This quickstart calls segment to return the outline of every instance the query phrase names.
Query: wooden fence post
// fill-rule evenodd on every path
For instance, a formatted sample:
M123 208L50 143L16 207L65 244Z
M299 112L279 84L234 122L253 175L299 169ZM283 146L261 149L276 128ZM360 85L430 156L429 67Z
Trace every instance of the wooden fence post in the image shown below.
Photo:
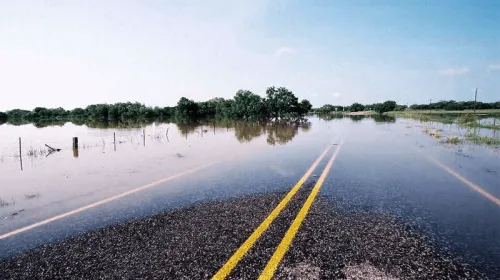
M21 137L19 137L19 151L20 163L21 171L23 171L22 158L22 154L21 141Z

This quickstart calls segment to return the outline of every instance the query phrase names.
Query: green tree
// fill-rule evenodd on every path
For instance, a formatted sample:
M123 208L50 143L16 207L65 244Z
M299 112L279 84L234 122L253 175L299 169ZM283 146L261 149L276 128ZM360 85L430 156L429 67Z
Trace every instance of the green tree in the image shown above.
M8 119L25 119L29 120L32 119L32 112L27 110L18 109L14 109L6 112Z
M381 111L383 111L382 107L382 103L375 103L377 104L373 104L372 110L373 110L379 113L379 115Z
M405 105L397 105L395 109L395 111L403 111L407 109L409 107Z
M385 101L383 104L383 106L385 110L385 112L394 111L397 105L396 101Z
M8 117L6 113L2 112L0 112L0 120L6 120Z
M46 108L42 107L37 107L32 111L32 115L34 119L40 118L47 117L47 115L49 115Z
M334 106L330 104L326 104L324 105L317 110L321 113L327 114L331 112L334 112L335 110L335 106Z
M359 103L354 103L350 106L349 110L352 112L355 112L364 111L365 106Z
M97 119L108 119L108 109L109 109L107 104L94 104L86 107L87 115L92 118Z
M281 87L277 89L274 87L269 87L266 91L266 97L265 102L270 114L270 118L275 121L282 120L290 120L291 115L298 106L298 99L291 91L284 87Z
M263 111L266 111L265 105L262 99L259 95L255 94L250 91L246 90L239 90L236 94L234 98L234 102L232 104L233 117L244 120L260 120L262 116Z
M226 118L233 118L233 106L234 100L230 99L229 100L225 100L222 98L218 98L216 101L216 116L218 116Z
M298 109L297 107L297 112L300 119L302 119L305 115L311 111L312 107L312 105L309 100L305 99L303 99L299 104Z
M76 108L72 110L70 114L73 117L84 117L86 113L84 109L80 108Z
M177 102L176 115L177 117L186 118L197 118L198 116L198 104L192 100L183 97Z
M215 100L213 99L211 99L211 100L203 102L199 102L198 105L198 115L201 117L211 117L215 116L216 112L216 107L217 105Z

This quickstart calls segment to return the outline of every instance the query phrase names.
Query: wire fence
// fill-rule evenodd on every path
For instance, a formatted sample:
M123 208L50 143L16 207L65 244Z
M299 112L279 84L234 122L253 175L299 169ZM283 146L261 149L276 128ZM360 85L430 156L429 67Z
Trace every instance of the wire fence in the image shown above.
M146 141L156 141L154 142L164 141L168 142L170 127L157 129L156 128L129 130L108 130L92 131L85 133L80 132L75 134L76 136L70 136L70 134L59 135L55 134L51 136L44 135L41 137L32 136L20 137L4 137L1 143L0 156L0 162L10 159L17 159L21 157L34 157L32 158L47 156L54 150L69 150L74 148L73 138L76 137L78 140L77 149L105 148L110 146L129 143L137 147L145 145Z

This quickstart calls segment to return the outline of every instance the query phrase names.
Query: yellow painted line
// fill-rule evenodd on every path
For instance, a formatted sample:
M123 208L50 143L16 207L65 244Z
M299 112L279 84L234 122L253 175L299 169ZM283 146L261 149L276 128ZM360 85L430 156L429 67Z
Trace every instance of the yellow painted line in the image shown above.
M447 172L452 175L465 184L470 188L475 191L477 192L497 205L500 206L500 199L494 196L476 184L473 183L468 180L457 172L446 166L440 162L435 159L428 156L426 157Z
M214 165L223 161L217 161L209 164L190 169L186 171L173 175L169 177L158 180L151 183L119 194L82 207L76 209L33 224L4 234L0 236L0 240L10 237L15 235L52 222L87 210L124 197L143 190L157 185L163 183L170 181L177 178L197 171Z
M330 159L328 163L307 199L286 233L279 245L264 269L259 277L259 280L264 280L272 278L280 262L284 256L288 249L295 236L307 214L319 191L324 181L340 150L340 144Z
M309 169L283 199L266 218L254 231L248 238L236 251L229 259L219 270L212 278L216 280L225 279L229 275L232 270L249 250L252 248L255 243L260 237L269 227L274 220L278 216L295 194L296 194L303 184L312 173L320 162L326 155L332 146L328 146L325 150L316 160Z

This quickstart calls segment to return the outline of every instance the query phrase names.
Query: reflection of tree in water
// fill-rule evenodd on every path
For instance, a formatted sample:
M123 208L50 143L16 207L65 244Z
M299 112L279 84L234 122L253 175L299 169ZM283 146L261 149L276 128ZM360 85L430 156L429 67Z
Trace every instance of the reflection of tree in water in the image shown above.
M7 124L11 125L16 126L24 125L32 123L31 121L26 121L28 120L13 118L15 119L9 119L7 120Z
M249 142L256 138L260 136L264 133L265 125L264 126L260 124L256 123L251 123L237 122L235 125L235 135L236 139L240 142Z
M301 131L306 132L308 132L311 128L311 123L309 122L305 122L307 123L303 123L299 126L301 127Z
M271 145L281 144L282 145L287 143L293 139L301 126L301 131L306 132L310 130L311 124L307 122L294 125L280 124L270 124L236 121L229 119L190 120L177 118L156 120L152 119L132 119L116 121L111 121L103 119L74 118L70 120L38 120L35 122L20 120L17 122L13 119L6 122L11 125L22 125L32 123L35 127L40 128L51 126L63 126L68 122L78 126L84 125L90 128L102 129L125 128L143 128L154 123L171 123L176 125L181 135L186 137L190 134L199 132L202 130L213 130L214 134L217 128L225 131L234 128L236 139L240 142L249 142L267 133L267 143Z
M85 125L90 128L106 129L115 128L140 128L144 127L153 123L153 120L141 119L127 119L118 121L116 120L111 121L104 119L80 119L76 118L71 120L38 120L34 122L28 122L14 123L14 125L20 125L24 124L33 123L34 127L40 128L52 126L63 126L68 122L78 126Z
M216 128L234 128L235 134L235 138L240 142L250 142L267 132L267 142L271 145L284 144L290 141L297 133L298 127L295 125L290 125L278 124L274 125L255 122L246 122L223 119L215 119L213 120L201 121L194 123L178 123L176 124L181 134L186 137L190 134L201 130L203 125L207 126L207 129ZM303 131L308 131L310 128L310 123L303 123L301 126Z
M84 124L89 127L92 128L99 128L103 129L116 128L140 128L144 127L153 123L153 120L143 119L128 119L117 121L115 120L111 121L105 120L95 120L87 119L82 122L74 121L72 122L75 124Z
M63 120L39 120L33 123L33 125L37 128L41 128L51 126L57 126L61 127L64 126L67 121Z
M375 114L373 115L372 116L373 120L378 123L381 122L392 123L396 122L396 118L394 117L389 116L385 115Z
M271 125L266 127L267 137L267 143L270 145L276 145L276 143L280 144L281 145L285 144L293 139L297 133L297 126L283 125Z
M319 118L326 121L337 119L342 119L344 118L343 114L322 114L318 115Z
M186 136L186 137L190 134L195 132L199 128L199 124L189 123L178 123L176 124L181 135Z
M353 122L357 122L361 121L367 117L363 115L350 115L348 116Z

